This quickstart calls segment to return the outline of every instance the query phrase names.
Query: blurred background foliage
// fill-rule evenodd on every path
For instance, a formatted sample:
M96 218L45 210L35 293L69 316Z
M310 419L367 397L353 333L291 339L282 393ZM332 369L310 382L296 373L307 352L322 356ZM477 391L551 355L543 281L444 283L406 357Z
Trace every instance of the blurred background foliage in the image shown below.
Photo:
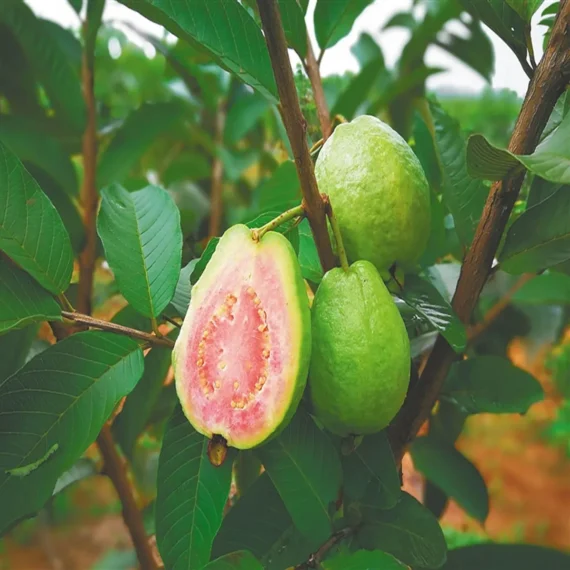
M210 238L236 222L250 222L260 215L282 210L300 201L300 189L281 118L274 104L219 67L208 55L166 33L161 37L151 36L129 24L127 30L154 46L152 55L126 37L124 24L105 20L97 36L95 89L99 146L98 187L117 182L134 191L151 182L167 188L180 210L184 237L183 265L200 256ZM492 509L485 530L451 503L442 519L450 547L487 539L527 541L569 549L570 524L562 506L570 501L568 486L570 443L570 345L567 330L570 283L567 267L561 266L519 287L507 307L470 348L475 355L506 355L516 364L531 371L542 383L548 396L525 417L481 415L469 417L458 445L481 470L490 488ZM426 78L441 70L424 65L426 48L436 44L489 80L493 70L493 48L479 21L461 9L459 2L416 2L424 5L423 16L408 11L397 14L384 27L404 27L412 32L394 68L387 68L380 47L369 34L362 34L352 48L361 70L322 78L330 113L350 118L367 112L388 121L407 138L421 160L433 190L433 229L422 264L443 296L449 300L457 280L463 249L449 212L441 201L452 157L460 161L467 135L481 132L494 144L506 147L522 101L514 92L486 89L478 95L465 95L458 84L456 93L426 93ZM0 11L0 139L10 146L36 178L61 213L77 252L82 249L83 233L78 197L82 178L81 140L85 105L78 87L82 54L79 29L68 30L35 16L23 3L11 2L15 10ZM0 568L130 568L135 562L119 515L120 507L105 477L94 477L70 486L55 495L47 510L0 541ZM175 399L169 377L165 372L165 386L144 434L133 449L133 463L142 502L152 510L160 429ZM0 352L22 350L22 360L42 350L50 339L49 329L30 327L0 337ZM125 304L105 267L97 272L94 314L111 319ZM310 81L301 65L297 65L295 78L312 145L321 137ZM304 276L314 286L322 275L306 221L298 229L298 249ZM476 316L478 320L514 286L517 279L499 270L485 289ZM426 323L402 309L419 361L435 336ZM528 177L517 211L553 191L545 182ZM408 459L406 484L412 493L421 494L422 482ZM481 208L489 185L476 181L473 189ZM445 26L452 20L463 29L461 34L450 33ZM438 138L438 128L443 125L451 135ZM242 2L256 18L254 2ZM88 461L83 474L94 473ZM94 450L89 461L100 461Z

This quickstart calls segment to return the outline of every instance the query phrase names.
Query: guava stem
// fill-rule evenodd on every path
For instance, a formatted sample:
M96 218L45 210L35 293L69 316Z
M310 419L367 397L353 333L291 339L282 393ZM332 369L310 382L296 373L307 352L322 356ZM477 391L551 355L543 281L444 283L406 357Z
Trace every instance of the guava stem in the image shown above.
M304 206L302 204L284 212L260 228L252 230L252 236L255 241L259 241L267 232L275 229L284 223L294 218L304 216L305 212Z
M318 150L322 147L324 143L324 139L322 138L315 143L313 145L310 149L309 152L311 155L311 156Z
M347 123L348 121L344 116L340 114L336 114L333 120L338 122L340 124Z
M341 266L342 269L347 273L349 269L349 264L347 258L341 234L337 219L333 211L332 206L328 200L327 196L327 207L326 211L330 222L333 234L337 247L337 251Z

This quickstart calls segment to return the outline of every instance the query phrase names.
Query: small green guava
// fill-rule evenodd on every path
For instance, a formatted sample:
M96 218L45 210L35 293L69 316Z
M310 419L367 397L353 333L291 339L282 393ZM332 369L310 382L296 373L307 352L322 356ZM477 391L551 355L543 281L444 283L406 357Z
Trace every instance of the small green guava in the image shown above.
M328 195L338 222L349 261L368 260L381 272L386 271L395 263L405 268L413 267L424 250L430 233L430 192L428 183L420 163L410 147L398 133L376 117L363 115L350 122L339 125L324 145L316 162L315 172L320 191Z
M392 297L375 267L370 262L362 260L351 265L347 272L337 267L326 273L316 293L312 309L312 351L309 378L310 395L316 415L328 430L340 436L368 434L378 432L388 425L402 405L408 388L410 373L410 346L406 328Z

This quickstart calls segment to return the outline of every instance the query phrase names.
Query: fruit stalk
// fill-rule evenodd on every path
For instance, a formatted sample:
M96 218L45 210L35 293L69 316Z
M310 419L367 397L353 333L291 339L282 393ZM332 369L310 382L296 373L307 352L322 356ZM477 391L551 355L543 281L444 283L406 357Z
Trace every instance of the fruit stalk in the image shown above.
M331 204L327 196L326 201L327 206L326 210L332 230L334 238L336 243L338 256L340 261L341 267L347 273L349 269L349 265L340 230L338 223Z
M280 100L280 110L292 149L295 163L303 194L305 210L314 236L317 249L323 270L327 271L335 267L335 260L330 241L326 222L325 205L319 193L314 171L313 161L309 152L306 135L307 123L301 112L286 41L279 10L276 0L257 0L262 26L271 60Z
M269 231L274 230L281 225L297 217L301 217L305 215L305 210L302 204L284 212L260 228L252 229L253 240L258 241Z

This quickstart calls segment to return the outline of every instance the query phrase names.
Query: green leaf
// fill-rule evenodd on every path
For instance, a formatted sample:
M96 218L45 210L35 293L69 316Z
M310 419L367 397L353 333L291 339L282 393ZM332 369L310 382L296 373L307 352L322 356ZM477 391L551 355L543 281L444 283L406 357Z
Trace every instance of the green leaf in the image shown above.
M14 154L0 142L0 248L41 284L46 289L55 294L64 293L70 281L73 265L73 255L68 234L56 209Z
M446 400L451 401L457 405L467 413L526 413L531 405L542 400L544 395L541 386L535 378L527 372L513 365L506 359L496 356L482 356L454 363L451 368L444 385L442 397Z
M337 501L341 485L342 471L339 457L327 435L319 429L306 411L300 407L288 426L278 437L260 448L257 452L268 474L284 502L297 528L308 538L323 541L332 533L331 520L331 506Z
M470 515L482 523L486 520L489 510L489 498L485 482L476 467L452 445L434 436L419 437L413 442L410 450L415 467L430 481L434 484L448 496L454 499Z
M508 176L512 175L521 169L521 165L515 156L511 153L505 150L500 149L490 144L483 135L476 134L469 137L467 145L467 171L472 178L488 180L501 180Z
M490 28L509 46L519 59L526 59L527 51L525 39L525 21L503 0L460 0L464 7L473 15L480 20Z
M298 258L303 278L316 284L320 283L323 276L323 271L322 267L316 246L308 220L304 219L298 227L299 231L299 251Z
M204 568L204 570L264 570L263 566L259 563L251 553L245 550L241 550L226 555L207 564Z
M547 181L562 184L570 184L570 154L567 143L570 137L570 115L567 115L559 126L539 144L534 153L530 155L516 155L506 150L493 146L481 135L472 135L469 140L467 150L468 171L472 177L490 180L500 180L515 173L524 167Z
M331 116L341 114L350 120L354 117L361 104L365 102L371 89L385 70L383 59L374 59L365 66L360 71L348 85L338 98L331 112Z
M186 266L181 269L174 293L174 294L171 300L171 304L181 317L185 317L191 298L191 281L190 281L192 273L199 260L195 259L189 262Z
M512 302L524 305L566 304L570 304L570 276L560 273L552 272L536 276L531 280L527 282L516 292L512 298Z
M319 45L322 50L333 46L344 37L349 34L356 19L369 4L371 4L372 0L337 0L333 2L326 0L318 0L314 14L314 22L316 37Z
M179 274L182 245L182 238L179 212L168 192L155 186L148 186L141 190L130 193L116 183L101 191L102 199L97 222L97 229L103 243L108 263L113 271L121 292L132 306L142 314L153 318L157 318L173 297Z
M343 486L345 500L352 501L361 501L370 485L374 485L378 502L385 508L391 508L395 506L400 498L400 479L390 445L385 430L376 434L365 436L361 444L351 454L341 456L343 469L344 487Z
M469 66L490 83L494 69L494 51L493 46L489 37L483 30L480 21L476 19L472 19L469 23L462 22L470 32L467 38L453 33L447 30L447 34L442 35L442 37L435 40L434 44L445 50Z
M570 219L567 214L570 210L570 192L559 191L543 201L524 212L511 226L506 235L503 247L499 255L499 261L503 270L513 274L533 273L558 264L570 258Z
M454 218L456 231L461 242L466 247L470 246L487 197L488 191L481 181L473 180L468 174L465 155L465 142L458 123L447 114L439 105L431 104L430 106L434 121L435 129L435 141L443 176L443 196L445 204Z
M55 486L53 490L53 495L57 494L75 483L92 475L98 474L97 466L93 460L87 457L83 457L79 459L57 479Z
M242 95L230 108L226 120L224 130L224 140L227 145L235 144L248 134L252 130L269 107L269 101L264 97L257 93Z
M379 550L365 551L367 550L361 550L351 554L335 556L335 557L324 561L321 565L324 570L405 570L409 567L401 563L392 556Z
M215 250L220 239L219 237L213 237L208 243L206 247L201 256L195 265L193 270L191 274L191 285L194 285L198 281L204 270L207 264L211 258Z
M120 413L115 420L112 427L115 438L127 456L131 456L137 439L144 429L149 419L154 406L158 398L171 363L171 349L154 346L144 358L144 373L134 390L129 394Z
M47 173L34 165L29 163L23 165L35 180L46 195L55 207L59 214L68 233L72 248L76 255L83 250L85 239L85 230L83 222L74 199L65 192L60 185L55 182Z
M295 50L301 59L305 59L307 52L307 32L304 17L304 13L300 5L297 0L278 0L279 7L283 26L288 45Z
M244 548L253 553L263 564L266 570L280 570L298 564L307 559L311 552L317 549L320 543L313 537L305 538L295 527L289 514L269 476L264 472L252 485L230 510L225 517L213 545L212 556L217 557L238 549Z
M16 329L0 336L0 352L3 356L0 360L0 382L15 373L25 363L31 347L38 330L38 325L30 325L22 329Z
M46 320L62 320L61 311L59 306L52 296L35 282L28 274L20 270L11 263L0 258L0 334L12 329L21 328L31 323Z
M292 161L287 160L280 165L274 172L272 176L260 184L253 192L253 200L256 211L260 213L274 210L283 211L293 207L299 204L302 198L299 180L295 166Z
M506 0L507 4L518 13L519 16L528 24L530 24L532 17L539 7L543 4L544 0Z
M565 186L547 181L538 176L534 176L530 187L527 202L527 209L528 209L542 202L554 194L563 187L565 192L570 191L570 186Z
M87 15L86 26L84 30L84 35L85 51L91 58L94 53L97 33L101 24L103 12L105 5L105 0L87 0Z
M78 184L75 169L68 155L64 150L58 140L48 135L36 126L36 121L25 117L9 115L3 115L0 124L0 140L11 149L21 162L31 163L45 171L69 196L76 196L78 192Z
M156 513L156 539L159 550L166 567L172 570L190 570L201 568L209 561L213 541L222 522L223 510L229 494L233 452L229 452L224 463L219 467L214 467L209 461L207 450L209 440L194 430L178 405L167 425L159 460L157 486Z
M371 62L377 60L384 63L384 59L382 51L380 47L369 33L362 33L356 43L351 47L351 51L358 61L361 67L362 68Z
M450 304L444 299L436 288L428 281L414 274L406 274L404 280L404 288L397 295L431 324L437 330L443 335L455 351L460 352L465 348L467 338L465 328L453 310Z
M277 91L270 60L265 41L261 31L250 14L237 1L211 2L211 0L180 0L176 4L169 0L119 0L125 5L137 11L150 20L164 26L170 32L194 45L199 45L212 55L218 63L232 72L273 101L277 101Z
M358 542L362 547L370 550L379 549L391 554L406 564L427 568L439 568L446 561L446 544L444 536L437 520L430 512L408 493L403 492L399 503L393 508L389 510L374 509L373 514L369 518L359 529L356 536Z
M69 3L76 12L78 14L80 14L83 4L83 0L68 0Z
M0 16L0 23L6 24L15 34L26 55L27 59L33 68L36 76L42 84L58 116L64 119L77 131L82 131L85 123L85 106L78 74L57 40L41 20L37 19L28 6L22 0L4 0Z
M130 114L118 130L109 144L101 154L98 166L97 178L98 186L102 187L114 182L123 182L136 163L160 135L167 132L183 119L184 113L183 107L178 102L168 102L166 103L146 103Z
M504 570L508 568L515 568L519 570L534 570L538 568L553 569L562 569L570 566L570 555L556 550L534 545L522 544L494 544L490 543L466 546L449 551L447 563L442 570L494 570Z
M134 388L143 371L143 355L137 343L131 339L103 332L89 331L76 334L52 346L35 357L16 373L0 384L0 438L3 442L0 458L0 531L21 517L37 511L49 498L59 476L72 466L94 440L118 402Z

